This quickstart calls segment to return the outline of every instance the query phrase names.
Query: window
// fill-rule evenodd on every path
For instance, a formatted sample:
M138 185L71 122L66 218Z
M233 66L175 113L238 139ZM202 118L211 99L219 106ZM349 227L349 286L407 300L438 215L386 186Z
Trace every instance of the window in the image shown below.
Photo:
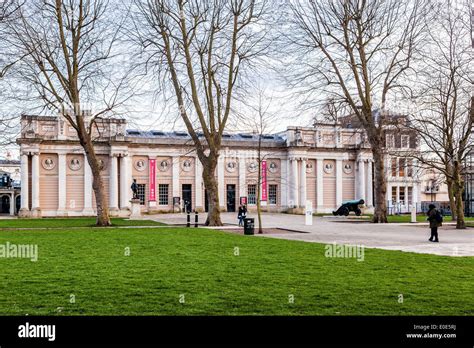
M399 161L399 177L403 177L405 176L405 172L406 168L405 169L406 163L406 159L402 158L400 158Z
M403 205L405 205L405 197L406 199L405 192L405 187L400 187L399 190L400 188L399 198L399 202Z
M392 203L394 204L397 200L397 188L396 186L392 186Z
M412 159L408 159L407 162L407 177L413 177L413 161Z
M159 184L159 205L168 205L169 203L169 185L167 184Z
M409 144L410 146L410 136L408 135L401 135L401 148L405 148L406 149L410 147Z
M413 201L413 187L408 187L408 193L407 191L408 200L408 204L411 205Z
M392 177L396 177L397 175L397 158L392 158L391 161L391 175Z
M394 148L395 146L395 139L393 134L387 134L386 137L386 147L389 148Z
M256 185L254 184L250 184L252 185L248 185L248 204L251 205L255 205L256 203Z
M269 185L269 204L272 205L276 205L277 203L277 185Z
M137 193L139 201L140 199L140 204L143 205L145 205L145 200L146 184L138 184Z

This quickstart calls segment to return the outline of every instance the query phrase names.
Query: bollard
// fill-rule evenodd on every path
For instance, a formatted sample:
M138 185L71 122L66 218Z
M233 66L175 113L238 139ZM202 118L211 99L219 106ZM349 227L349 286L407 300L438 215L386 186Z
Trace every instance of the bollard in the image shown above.
M194 227L197 228L198 226L198 213L199 212L195 211L195 223Z
M187 223L186 227L188 227L189 229L190 225L190 212L187 212Z

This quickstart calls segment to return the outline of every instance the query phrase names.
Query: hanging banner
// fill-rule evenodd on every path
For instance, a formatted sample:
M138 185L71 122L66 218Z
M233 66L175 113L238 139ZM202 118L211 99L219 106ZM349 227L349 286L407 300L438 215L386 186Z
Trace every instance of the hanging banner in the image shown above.
M149 162L149 183L150 187L149 194L149 201L151 202L155 202L156 200L156 160L154 159L150 159Z
M261 192L262 190L261 200L263 201L267 201L267 163L266 161L262 161L262 166L261 164L262 172L261 180L262 188Z

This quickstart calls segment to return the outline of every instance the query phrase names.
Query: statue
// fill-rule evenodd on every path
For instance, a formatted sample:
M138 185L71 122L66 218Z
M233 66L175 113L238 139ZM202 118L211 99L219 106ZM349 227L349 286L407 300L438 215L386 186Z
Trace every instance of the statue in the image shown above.
M133 199L138 199L138 186L135 178L134 180L133 178L133 182L131 186L131 189L133 193Z

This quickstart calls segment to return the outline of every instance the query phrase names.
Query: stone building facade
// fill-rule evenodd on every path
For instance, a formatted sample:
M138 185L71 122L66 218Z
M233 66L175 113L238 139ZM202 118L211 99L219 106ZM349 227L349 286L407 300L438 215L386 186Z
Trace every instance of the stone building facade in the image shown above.
M262 157L265 167L263 189L264 209L277 212L286 211L299 213L303 211L307 201L311 201L316 213L330 213L346 200L365 199L368 211L373 207L373 162L370 148L362 132L347 125L315 123L313 127L290 127L284 132L264 136L262 142ZM127 130L126 121L121 119L99 119L95 128L96 150L102 164L102 173L112 215L125 216L130 215L131 181L136 178L143 212L172 212L183 208L184 202L190 202L192 210L205 211L207 202L202 176L202 166L196 156L190 136L184 132L172 132ZM22 119L22 133L18 141L21 153L21 216L86 216L94 214L95 206L91 171L78 140L74 129L59 117L24 115ZM216 174L222 211L235 211L243 198L250 210L255 209L257 174L256 148L258 143L258 134L225 134ZM388 174L389 196L394 187L403 187L406 197L404 204L408 212L410 204L419 200L420 182L415 175L407 176L401 182L399 175L393 178ZM387 155L387 169L392 161Z

